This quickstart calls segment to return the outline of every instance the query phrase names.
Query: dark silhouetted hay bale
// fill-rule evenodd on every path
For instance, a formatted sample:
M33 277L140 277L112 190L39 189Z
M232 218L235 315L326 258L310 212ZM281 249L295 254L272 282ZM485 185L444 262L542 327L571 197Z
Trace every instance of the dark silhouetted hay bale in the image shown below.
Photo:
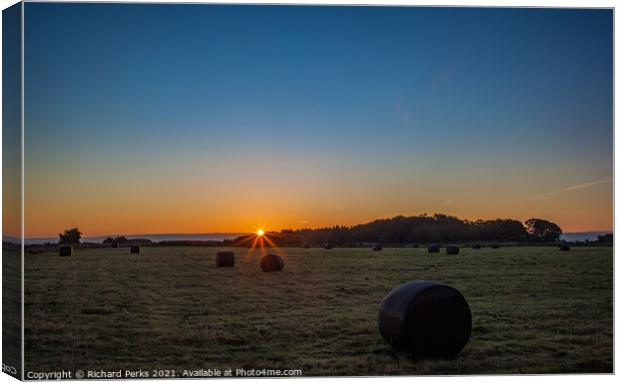
M436 244L432 244L427 247L429 253L439 253L440 249L440 245Z
M499 244L495 244L491 245L492 250L493 249L497 249L500 248Z
M325 249L332 249L333 247L334 246L330 243L326 243L324 246Z
M263 272L268 272L281 271L284 267L284 263L283 259L279 256L274 254L267 254L261 258L261 262L260 265Z
M302 249L303 248L307 249L311 247L310 246L308 243L303 243L302 245Z
M570 246L566 243L562 243L559 248L560 248L561 251L570 251Z
M476 244L472 246L472 249L481 249L481 245L480 244Z
M130 253L135 254L139 254L140 252L140 246L136 245L131 245L130 249Z
M417 356L444 357L450 357L459 353L467 343L471 335L472 321L471 311L467 302L461 293L453 287L429 281L411 281L394 288L382 301L379 309L378 322L380 332L384 339L397 350L409 352Z
M383 248L382 244L376 243L378 244L374 244L372 248L373 251L381 251Z
M59 255L62 256L72 256L73 252L73 248L72 246L64 245L59 247Z
M233 267L235 262L234 252L230 251L222 251L216 253L215 261L216 267Z
M452 255L460 254L459 253L459 247L456 245L450 245L446 246L446 253Z

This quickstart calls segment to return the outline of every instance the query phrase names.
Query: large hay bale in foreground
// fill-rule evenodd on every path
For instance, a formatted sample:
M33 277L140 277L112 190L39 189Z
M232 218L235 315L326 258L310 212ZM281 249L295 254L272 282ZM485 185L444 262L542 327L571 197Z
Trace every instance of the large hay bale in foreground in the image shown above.
M140 252L140 246L138 245L131 245L130 249L130 253L135 254L139 254Z
M440 249L440 245L436 244L432 244L428 246L428 252L431 253L439 253Z
M377 243L373 245L372 250L375 251L381 251L383 248L382 244L378 243Z
M73 247L68 245L64 245L59 247L59 255L64 257L65 256L72 256L73 252Z
M449 245L447 246L446 247L446 254L453 255L459 254L459 247L456 245Z
M263 272L267 272L282 271L284 264L282 257L274 254L267 254L261 258L261 262L260 265Z
M461 293L453 287L429 281L410 281L399 286L392 290L382 301L379 309L378 322L380 332L384 339L397 350L409 352L416 356L449 357L456 355L462 350L469 340L471 334L472 322L471 312L467 302Z
M215 261L216 267L233 267L235 262L234 253L231 251L222 251L216 253Z
M570 251L570 246L566 243L562 243L559 248L560 248L561 251Z
M333 247L334 246L330 243L326 243L324 246L325 249L332 249Z

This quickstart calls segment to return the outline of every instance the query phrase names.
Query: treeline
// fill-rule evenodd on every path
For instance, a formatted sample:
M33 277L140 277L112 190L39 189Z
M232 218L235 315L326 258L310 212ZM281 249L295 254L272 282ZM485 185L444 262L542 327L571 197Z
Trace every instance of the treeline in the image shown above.
M129 239L123 236L120 236L116 238L108 237L102 241L103 245L119 246L142 245L149 245L153 243L150 239L145 239L139 238L133 239Z
M269 238L279 246L298 245L305 243L312 245L322 245L326 243L345 246L363 243L405 244L483 242L551 242L558 241L562 232L561 228L554 223L542 219L532 218L523 223L517 220L509 219L480 220L472 221L442 214L428 215L423 215L406 217L402 216L386 219L380 219L369 223L352 226L336 226L312 229L284 230L278 233L269 232Z

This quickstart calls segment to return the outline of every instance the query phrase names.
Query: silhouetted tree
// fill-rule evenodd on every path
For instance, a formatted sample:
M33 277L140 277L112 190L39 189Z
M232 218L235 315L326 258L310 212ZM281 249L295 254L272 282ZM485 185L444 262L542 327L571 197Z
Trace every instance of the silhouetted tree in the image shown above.
M525 224L528 233L535 239L546 242L551 241L557 241L562 233L561 228L554 223L546 220L535 218L531 218L526 221Z
M129 242L129 241L126 237L122 236L120 236L115 239L114 239L118 244L123 245L128 244Z
M65 230L64 233L59 233L59 244L79 244L81 239L82 235L78 228L73 228L71 229Z
M598 243L602 244L611 245L613 244L613 234L606 234L602 235L597 235L598 241Z

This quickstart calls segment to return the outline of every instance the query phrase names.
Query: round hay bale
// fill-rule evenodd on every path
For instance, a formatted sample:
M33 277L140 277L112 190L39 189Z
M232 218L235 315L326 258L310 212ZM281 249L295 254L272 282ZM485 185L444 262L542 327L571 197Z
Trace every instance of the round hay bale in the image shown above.
M559 248L560 248L561 251L570 251L570 246L566 243L562 243Z
M427 247L429 253L439 253L440 249L440 245L436 244L432 244Z
M303 243L302 246L302 248L306 249L310 248L310 245L307 243Z
M429 281L410 281L393 289L382 301L379 309L378 322L380 332L384 339L397 350L406 351L418 356L443 357L450 357L456 355L465 347L471 335L472 321L471 311L467 302L461 293L456 289L450 286Z
M140 252L140 246L138 245L131 245L130 249L130 253L135 254L139 254Z
M373 245L372 250L375 251L381 251L383 248L382 244L378 243L377 243Z
M284 263L283 259L279 256L274 254L267 254L261 258L261 262L260 265L263 272L268 272L281 271L284 267Z
M472 249L477 249L475 250L480 249L481 249L481 245L480 244L476 244L472 246Z
M497 249L500 248L499 244L495 244L491 245L492 250L493 249Z
M459 254L459 247L456 245L449 245L447 246L446 247L446 254L453 255Z
M331 250L333 247L334 246L330 243L326 243L324 246L325 249L327 249Z
M73 247L69 245L63 245L59 247L59 255L64 257L65 256L72 256L73 252Z
M231 251L222 251L216 253L215 261L216 267L234 267L235 260L234 253Z

